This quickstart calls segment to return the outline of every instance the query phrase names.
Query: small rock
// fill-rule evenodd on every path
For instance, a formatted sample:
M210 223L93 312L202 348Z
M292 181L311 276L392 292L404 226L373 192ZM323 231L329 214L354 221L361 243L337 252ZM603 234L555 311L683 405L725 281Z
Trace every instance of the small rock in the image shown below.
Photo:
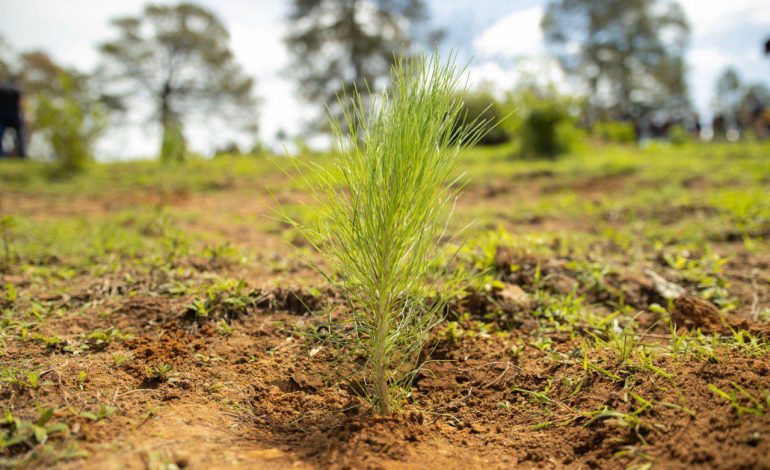
M645 274L653 280L655 289L657 293L666 299L675 299L681 296L684 292L684 288L677 284L668 281L653 271L648 269L649 270L645 270Z
M510 284L506 284L504 288L497 293L497 295L501 300L502 307L506 310L515 311L529 311L532 307L532 301L529 295L517 285Z

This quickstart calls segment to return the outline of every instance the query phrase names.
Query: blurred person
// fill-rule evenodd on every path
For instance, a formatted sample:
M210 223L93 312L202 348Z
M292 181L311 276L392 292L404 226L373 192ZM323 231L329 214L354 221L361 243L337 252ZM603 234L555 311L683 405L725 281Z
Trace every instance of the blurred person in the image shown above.
M727 127L726 120L723 114L719 113L713 117L711 126L713 133L713 138L718 139L722 139L726 137Z
M20 157L25 157L24 136L24 125L22 109L22 103L23 95L22 91L18 85L18 79L14 76L9 82L0 86L0 158L8 155L4 147L4 141L5 131L10 128L14 130L14 147L12 155L16 155Z

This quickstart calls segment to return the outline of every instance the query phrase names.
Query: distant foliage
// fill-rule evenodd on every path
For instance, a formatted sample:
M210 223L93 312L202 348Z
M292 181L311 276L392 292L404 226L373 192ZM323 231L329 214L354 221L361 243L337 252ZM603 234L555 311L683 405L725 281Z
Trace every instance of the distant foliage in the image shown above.
M457 128L467 127L470 123L477 122L483 122L488 125L490 131L482 137L478 143L480 145L497 145L506 143L510 141L512 137L509 131L501 125L505 114L502 104L489 92L485 91L476 91L466 95L463 100L463 108L458 118L456 125Z
M565 73L572 78L580 80L589 92L588 108L591 119L630 118L643 121L663 112L670 114L689 109L686 76L685 54L689 36L689 25L683 10L677 0L548 0L541 25L549 50L557 57Z
M715 116L712 125L716 139L725 138L728 131L738 131L744 137L767 138L770 134L770 89L765 84L758 82L745 82L734 68L730 67L723 72L717 81L713 106Z
M343 120L342 111L338 105L338 96L352 96L358 93L368 102L369 93L379 91L387 84L391 66L396 59L396 54L402 55L407 53L415 42L435 42L437 35L429 31L425 37L417 37L417 31L426 31L427 9L425 0L291 0L288 18L288 34L284 39L294 60L286 72L297 81L300 93L308 100L329 107L336 118ZM328 129L321 117L319 125Z
M633 123L629 122L609 121L601 121L594 124L592 130L594 136L605 142L612 143L631 144L636 142L636 132Z
M683 145L689 143L692 139L690 135L682 124L675 124L667 131L667 136L671 144L676 145Z
M581 101L573 97L560 94L554 88L540 89L527 88L510 93L505 101L505 108L512 111L512 115L503 123L503 127L520 141L519 152L524 157L537 157L554 158L573 150L583 141L583 133L577 127L577 120L580 113Z
M161 160L166 162L184 159L185 153L183 127L185 120L195 116L203 116L207 119L218 118L225 120L231 128L241 124L247 130L253 131L256 127L255 120L256 100L253 94L254 82L239 65L230 46L230 35L225 25L212 11L192 3L180 3L175 5L147 5L139 15L113 19L112 24L119 36L100 45L103 62L100 70L106 89L112 97L123 105L132 104L143 110L149 101L154 109L148 118L158 123L162 129Z
M61 85L59 94L55 95L43 94L38 95L35 113L36 129L49 145L54 159L58 164L61 171L65 173L76 172L84 169L87 164L93 160L92 149L94 142L104 132L106 125L106 115L104 110L97 102L86 106L77 94L72 78L63 72L59 79Z

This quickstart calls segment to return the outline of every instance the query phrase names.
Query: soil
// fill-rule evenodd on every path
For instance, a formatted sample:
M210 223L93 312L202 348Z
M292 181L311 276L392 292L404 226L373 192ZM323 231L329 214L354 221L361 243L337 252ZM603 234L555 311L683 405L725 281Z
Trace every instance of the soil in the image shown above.
M770 359L767 352L751 354L736 348L719 348L713 356L657 355L649 368L633 368L605 349L585 353L602 371L585 371L583 337L546 327L532 316L539 303L533 296L540 278L543 290L560 296L581 288L567 256L546 258L499 249L494 260L505 287L487 295L470 295L450 305L448 316L469 334L450 336L436 332L427 349L433 350L401 410L392 416L376 417L352 387L338 380L339 352L327 341L311 341L295 332L322 321L306 312L338 304L340 299L305 268L290 270L291 282L279 287L264 266L241 267L189 260L195 276L218 275L245 279L255 302L243 311L222 318L231 330L223 332L219 320L194 321L188 308L194 297L173 295L159 287L160 280L136 275L130 297L125 274L97 278L79 274L69 283L67 295L49 294L45 285L30 285L20 273L5 273L1 280L23 286L26 297L79 312L49 318L41 335L57 333L65 342L51 346L16 338L6 339L1 365L42 370L40 389L0 382L0 401L16 415L32 416L40 403L57 408L54 419L69 424L69 438L89 455L57 464L66 469L222 468L412 468L416 469L573 468L620 468L652 464L661 468L770 468L770 414L741 414L712 389L732 390L733 384L754 392L770 388ZM770 278L770 259L765 255L741 251L727 242L716 247L734 253L728 272L731 292L743 300L741 307L724 316L714 304L693 295L688 284L673 301L672 318L682 332L698 328L707 334L730 335L730 328L744 328L766 342L770 337L767 326L756 321L754 305L770 301L770 288L755 281ZM667 343L669 332L648 309L654 304L666 304L666 296L640 266L628 266L607 276L609 290L624 292L626 304L640 311L640 333L649 343ZM259 248L265 258L278 251L279 235L266 235L258 240L234 226L214 228L224 239ZM133 336L84 353L74 353L66 347L79 345L82 333L114 327ZM175 204L205 205L207 211L251 211L230 195L218 194L206 200L180 196ZM572 184L572 190L597 191L622 187L627 174L605 179ZM588 289L580 292L596 310L610 312L608 292ZM29 199L25 204L33 216L50 217L65 209ZM113 416L95 421L78 415L105 402L116 408ZM503 187L471 193L468 199L517 196ZM488 319L495 312L494 331L474 330L475 322ZM91 212L106 210L104 205L84 203ZM547 335L550 347L540 349L535 342ZM663 262L655 272L670 279ZM164 364L172 368L166 373L151 372ZM116 353L131 359L116 364ZM31 465L45 467L45 459Z
M598 410L604 407L631 413L638 407L622 382L616 383L591 374L582 385L582 392L557 404L532 403L531 396L516 389L542 390L551 384L556 396L569 395L569 386L584 376L582 361L574 354L581 346L580 340L553 334L553 351L575 359L554 361L553 354L526 345L523 353L512 357L512 347L528 343L535 323L521 318L510 336L482 335L451 340L434 338L434 355L415 381L412 396L398 415L376 418L354 393L335 381L332 373L336 363L333 352L325 345L311 358L306 341L287 332L287 326L315 321L286 299L286 289L267 293L270 299L233 322L233 333L224 337L209 323L198 326L186 319L184 304L155 296L139 296L117 301L98 322L136 333L136 337L83 357L21 343L8 348L4 362L45 364L46 401L64 408L91 409L101 402L114 403L118 410L112 419L96 422L75 418L72 433L91 457L67 463L63 468L148 468L158 456L183 468L510 468L613 467L650 460L663 467L770 468L770 414L758 417L738 416L728 403L715 402L709 383L727 390L733 381L750 391L767 387L770 364L767 355L751 358L738 351L721 350L718 360L663 357L657 365L673 376L667 379L650 372L634 374L635 392L660 404L639 429L619 427L609 419L592 420L577 410ZM704 325L711 324L713 310L689 299L676 302L678 312ZM34 406L36 396L25 388L3 387L2 399L19 410ZM170 364L174 371L167 380L148 379L143 364ZM73 334L87 327L65 318L47 325L54 330ZM611 357L600 358L611 373L621 374L623 366ZM133 361L115 367L112 356L118 352L132 355ZM504 302L513 305L522 292L517 289L500 296ZM80 369L89 372L81 391L73 386ZM523 318L521 302L509 312Z

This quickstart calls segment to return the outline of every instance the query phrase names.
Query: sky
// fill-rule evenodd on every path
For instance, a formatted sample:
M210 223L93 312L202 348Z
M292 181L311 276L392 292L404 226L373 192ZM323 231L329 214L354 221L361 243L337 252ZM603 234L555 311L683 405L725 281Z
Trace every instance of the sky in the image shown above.
M458 51L463 59L469 61L471 84L491 84L501 90L512 87L524 71L556 81L565 81L560 71L548 57L539 24L547 0L429 0L432 27L440 27L448 31L444 46ZM294 83L284 73L291 59L282 41L285 31L284 21L290 0L198 0L201 4L215 12L230 30L232 47L236 57L246 71L256 78L256 94L260 97L259 124L261 141L277 145L276 134L281 130L291 136L301 132L304 123L316 115L319 105L300 100ZM700 112L708 117L718 74L728 66L735 66L747 81L761 81L770 86L770 60L762 56L760 46L770 35L770 0L679 0L691 23L691 37L688 55L688 76L693 101ZM99 59L96 44L115 35L108 21L117 16L138 14L147 0L0 0L0 32L16 50L44 49L61 63L87 70L94 69ZM157 128L136 122L111 131L100 143L99 154L109 159L148 156L157 151ZM192 150L208 153L232 138L248 145L253 137L231 134L220 126L199 122L188 126L187 133Z

